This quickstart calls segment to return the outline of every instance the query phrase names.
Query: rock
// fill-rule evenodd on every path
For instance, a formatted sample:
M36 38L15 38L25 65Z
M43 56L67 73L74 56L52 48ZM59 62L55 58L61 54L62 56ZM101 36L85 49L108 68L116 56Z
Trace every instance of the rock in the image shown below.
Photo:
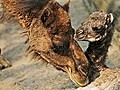
M106 69L105 70L100 72L100 76L96 79L94 79L96 80L92 82L92 83L85 87L81 87L75 90L120 90L120 70L118 69L108 69L110 68Z

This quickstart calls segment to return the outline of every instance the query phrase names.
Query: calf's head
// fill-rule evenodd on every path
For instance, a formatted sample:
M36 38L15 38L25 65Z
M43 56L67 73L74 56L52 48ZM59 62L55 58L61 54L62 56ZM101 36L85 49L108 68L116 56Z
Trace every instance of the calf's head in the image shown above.
M101 40L101 39L105 38L109 30L109 29L111 26L114 20L114 18L112 14L112 13L107 14L107 13L101 11L97 11L95 12L94 12L89 16L87 20L84 20L86 21L82 23L80 27L76 30L76 35L75 37L79 40L88 41L92 42Z

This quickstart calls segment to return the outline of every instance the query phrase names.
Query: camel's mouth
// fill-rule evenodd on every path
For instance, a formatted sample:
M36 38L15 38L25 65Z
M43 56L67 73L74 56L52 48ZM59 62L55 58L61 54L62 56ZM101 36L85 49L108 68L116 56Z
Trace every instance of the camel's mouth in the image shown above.
M98 41L104 38L107 34L105 31L104 35L96 34L98 35L88 35L90 34L86 35L84 35L80 34L82 35L79 34L74 37L77 38L78 41L86 41L93 42Z
M95 12L89 16L87 20L83 23L81 25L76 31L76 35L74 36L78 39L76 40L87 41L91 42L98 41L104 39L107 35L108 31L112 24L114 20L113 14L111 13L108 14L104 12Z
M83 87L89 84L89 80L87 76L88 75L84 75L86 74L82 71L77 72L79 71L71 71L73 70L69 67L65 67L66 71L68 74L71 80L77 85Z

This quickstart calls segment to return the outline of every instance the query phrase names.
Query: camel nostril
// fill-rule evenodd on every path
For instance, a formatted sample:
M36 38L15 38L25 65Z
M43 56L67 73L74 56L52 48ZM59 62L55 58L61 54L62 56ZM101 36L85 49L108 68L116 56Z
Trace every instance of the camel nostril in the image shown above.
M85 33L84 32L82 29L78 29L77 31L76 29L76 35L78 36L79 34L79 36Z
M82 72L82 73L85 77L87 74L86 75L86 70L84 70L84 68L80 65L77 67L78 71Z
M82 34L84 32L81 28L80 30L77 30L78 35L79 34Z
M80 32L76 32L75 37L75 38L79 40L80 38L80 40L86 37L85 36L83 33L83 32L78 33Z

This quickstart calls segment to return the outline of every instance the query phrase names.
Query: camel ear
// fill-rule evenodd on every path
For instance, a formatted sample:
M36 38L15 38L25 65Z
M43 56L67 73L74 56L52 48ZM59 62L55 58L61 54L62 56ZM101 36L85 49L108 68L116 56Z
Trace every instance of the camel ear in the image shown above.
M65 11L68 12L69 12L69 10L70 0L67 0L69 1L62 6Z
M111 23L114 21L114 17L112 13L109 14Z

